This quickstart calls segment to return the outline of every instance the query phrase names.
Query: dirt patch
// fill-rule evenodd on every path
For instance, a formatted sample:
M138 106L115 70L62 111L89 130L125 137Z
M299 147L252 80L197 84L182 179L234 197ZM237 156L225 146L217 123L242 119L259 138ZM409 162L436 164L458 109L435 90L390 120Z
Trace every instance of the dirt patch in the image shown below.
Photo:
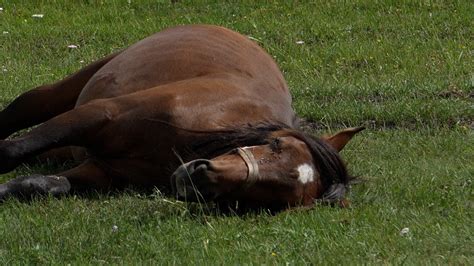
M298 122L298 128L304 132L312 133L326 129L327 127L321 123L320 123L313 121L308 120L303 118L300 118Z
M336 123L326 124L308 119L301 118L299 122L299 129L303 131L309 133L316 134L323 131L332 131L350 127L360 126L364 126L368 129L375 130L385 130L400 129L417 130L429 124L414 120L404 121L392 121L388 120L384 121L374 120L366 120L356 124L350 123ZM474 119L466 117L459 118L455 118L447 120L444 124L436 124L429 125L433 127L452 128L462 128L470 130L474 130Z
M453 85L449 85L447 89L438 93L437 94L438 97L449 99L474 99L474 89L469 90L471 91L466 91L460 90L457 86Z

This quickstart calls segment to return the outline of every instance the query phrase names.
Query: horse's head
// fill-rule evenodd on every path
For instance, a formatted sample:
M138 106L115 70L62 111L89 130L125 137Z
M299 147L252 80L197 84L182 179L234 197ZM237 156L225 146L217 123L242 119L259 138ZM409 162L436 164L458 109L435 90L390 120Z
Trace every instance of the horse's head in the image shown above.
M207 200L244 202L251 206L272 206L282 207L302 205L311 205L315 199L324 199L334 201L343 200L349 178L345 166L338 153L352 137L356 133L364 128L349 128L327 138L316 139L302 133L290 130L279 130L268 134L262 144L235 148L227 152L211 159L197 159L182 165L172 174L172 187L178 198L192 201Z

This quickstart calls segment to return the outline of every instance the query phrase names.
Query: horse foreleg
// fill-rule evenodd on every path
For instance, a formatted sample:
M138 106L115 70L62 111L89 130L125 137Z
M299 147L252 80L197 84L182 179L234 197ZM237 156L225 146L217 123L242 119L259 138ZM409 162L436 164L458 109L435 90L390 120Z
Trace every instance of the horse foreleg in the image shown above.
M18 177L0 185L0 201L2 201L9 197L22 198L29 198L36 195L39 196L45 196L49 195L54 196L61 196L70 193L71 189L75 191L80 191L93 189L100 190L108 190L111 184L111 180L100 168L90 161L87 161L82 164L74 168L58 174L56 175L35 175Z
M64 163L70 161L72 161L76 158L74 158L72 150L75 147L62 147L60 148L56 148L45 152L33 158L26 163L30 164L43 163L51 162L59 164L60 163Z
M64 79L53 84L41 86L24 93L17 98L2 111L0 113L0 139L4 139L16 131L35 125L39 124L74 108L76 101L84 86L95 73L104 65L118 54L113 54L104 58L89 65Z
M27 159L52 149L67 146L76 146L87 147L94 143L97 133L103 127L117 114L118 110L113 100L99 100L92 103L86 104L55 117L39 126L22 136L14 139L0 141L0 173L5 173L12 170Z
M103 171L96 163L91 160L88 160L76 167L66 171L57 175L66 177L70 183L72 190L76 191L95 190L104 191L109 190L112 186L112 178Z

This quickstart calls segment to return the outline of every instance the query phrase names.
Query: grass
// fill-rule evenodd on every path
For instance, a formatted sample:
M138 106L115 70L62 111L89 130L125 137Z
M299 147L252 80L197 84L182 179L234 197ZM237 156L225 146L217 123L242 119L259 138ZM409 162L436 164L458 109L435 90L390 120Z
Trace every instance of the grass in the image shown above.
M133 192L85 198L48 199L25 203L12 200L0 205L0 264L103 264L107 263L216 264L338 264L347 263L474 264L473 203L474 147L473 143L474 37L474 6L467 1L424 2L361 1L350 3L336 3L296 1L266 2L194 2L101 1L0 1L0 31L9 33L0 35L0 106L4 106L20 93L38 85L59 79L102 56L124 47L152 33L173 25L195 23L219 24L234 29L255 39L276 58L291 88L297 113L313 124L318 134L347 126L366 125L370 128L359 136L342 152L352 173L360 174L369 181L353 188L350 197L353 207L346 209L318 206L310 210L296 210L272 216L264 212L242 216L215 214L196 205L177 202L159 195L145 196ZM50 165L31 169L23 167L0 177L5 180L24 173L55 171ZM34 13L45 14L42 19L31 18ZM404 227L409 228L409 234L399 235ZM78 45L79 49L67 49L70 44Z

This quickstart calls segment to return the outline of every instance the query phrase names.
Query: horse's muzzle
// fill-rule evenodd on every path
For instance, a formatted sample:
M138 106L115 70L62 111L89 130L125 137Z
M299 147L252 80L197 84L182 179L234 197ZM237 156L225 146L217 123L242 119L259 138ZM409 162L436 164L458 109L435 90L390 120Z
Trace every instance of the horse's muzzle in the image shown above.
M171 177L171 185L173 192L177 199L187 201L209 201L214 199L217 195L212 190L213 185L208 176L209 168L210 170L211 161L203 159L198 159L184 164L177 168Z

